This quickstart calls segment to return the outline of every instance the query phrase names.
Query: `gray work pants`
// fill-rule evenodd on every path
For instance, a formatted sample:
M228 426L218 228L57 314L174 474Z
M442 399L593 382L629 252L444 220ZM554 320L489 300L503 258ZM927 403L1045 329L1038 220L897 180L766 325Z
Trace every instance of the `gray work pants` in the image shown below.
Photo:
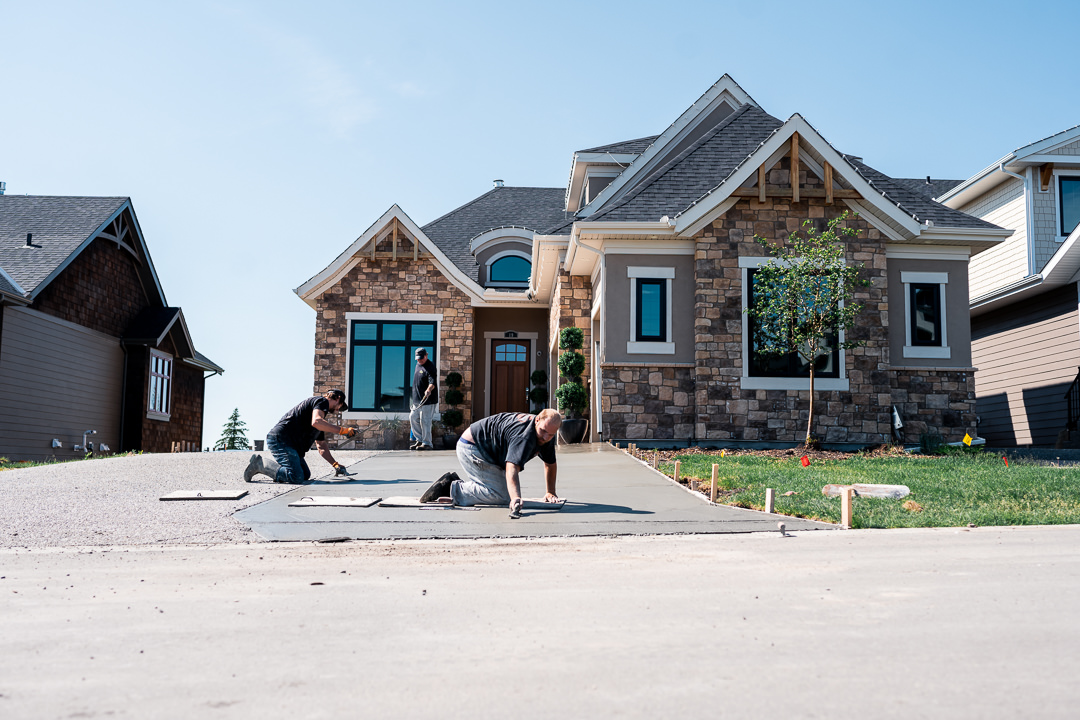
M491 463L474 443L459 440L456 453L467 478L453 482L451 488L451 497L456 505L467 506L482 504L509 506L510 498L507 487L505 466L501 468Z
M420 442L429 448L433 445L432 441L431 428L436 405L432 403L424 405L411 405L410 420L412 435L415 442Z

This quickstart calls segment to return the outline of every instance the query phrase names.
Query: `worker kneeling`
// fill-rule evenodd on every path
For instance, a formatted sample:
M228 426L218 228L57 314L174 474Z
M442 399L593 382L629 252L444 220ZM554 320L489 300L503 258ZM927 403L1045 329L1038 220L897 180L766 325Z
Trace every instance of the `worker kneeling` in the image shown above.
M482 504L509 506L513 517L519 517L522 504L519 474L529 460L538 455L544 463L545 502L559 502L556 492L557 465L554 439L562 422L562 416L553 409L545 409L537 415L521 413L503 413L490 416L474 423L462 434L457 445L457 457L467 477L463 480L454 473L446 473L421 496L421 503L448 502L463 506Z

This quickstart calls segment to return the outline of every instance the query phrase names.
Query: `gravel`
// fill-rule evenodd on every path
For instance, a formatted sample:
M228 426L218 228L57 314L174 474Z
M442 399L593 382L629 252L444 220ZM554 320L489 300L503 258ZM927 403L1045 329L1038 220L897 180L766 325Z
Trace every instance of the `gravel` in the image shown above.
M296 485L276 484L259 475L265 482L244 483L243 474L251 452L229 452L132 455L61 463L44 466L0 471L0 548L188 544L263 543L249 528L231 517L235 512L294 489ZM238 500L160 501L160 497L175 490L227 490L246 489L249 494ZM315 480L333 476L330 467L314 452L307 456ZM335 459L348 467L376 453L361 451L335 451Z

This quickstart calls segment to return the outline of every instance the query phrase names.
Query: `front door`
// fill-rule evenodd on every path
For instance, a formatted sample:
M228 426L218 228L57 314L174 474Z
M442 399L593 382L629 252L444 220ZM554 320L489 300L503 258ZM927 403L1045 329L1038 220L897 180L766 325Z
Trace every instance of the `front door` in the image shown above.
M529 340L515 339L511 340L493 340L491 356L492 360L490 397L491 397L491 414L506 412L528 412L529 404L527 395L529 387L528 363L530 344Z

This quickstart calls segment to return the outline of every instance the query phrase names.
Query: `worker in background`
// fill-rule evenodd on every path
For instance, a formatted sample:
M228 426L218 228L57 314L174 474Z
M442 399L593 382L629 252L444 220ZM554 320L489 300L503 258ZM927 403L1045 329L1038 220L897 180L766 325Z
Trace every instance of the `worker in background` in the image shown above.
M255 475L262 473L278 483L300 484L311 479L311 471L304 457L313 441L319 454L334 467L335 475L348 475L347 470L333 458L325 439L326 433L339 434L348 438L355 436L357 429L333 424L326 420L326 414L350 409L344 391L333 389L320 396L314 396L303 401L288 411L269 432L266 439L268 449L274 457L270 460L253 453L244 474L245 481L252 482Z

